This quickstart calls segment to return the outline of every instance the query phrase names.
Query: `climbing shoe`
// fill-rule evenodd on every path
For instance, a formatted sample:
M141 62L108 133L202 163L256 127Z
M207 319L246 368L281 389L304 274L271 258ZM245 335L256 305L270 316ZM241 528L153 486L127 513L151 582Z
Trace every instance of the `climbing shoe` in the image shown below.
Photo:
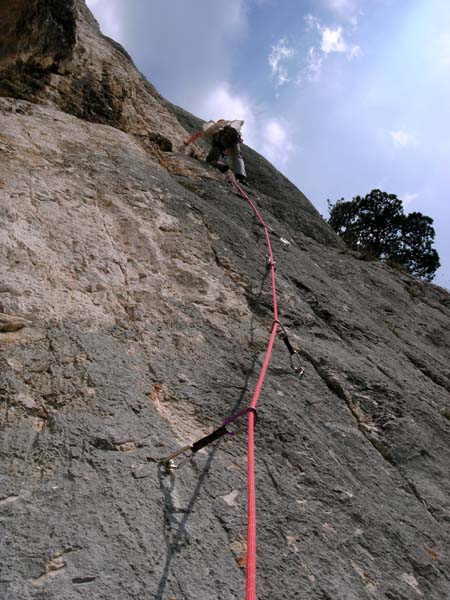
M223 163L216 161L210 161L209 164L216 168L222 173L226 173L229 169L230 167L227 165Z
M236 175L236 178L239 183L239 184L243 185L247 187L251 187L250 186L245 176L244 176L240 174Z

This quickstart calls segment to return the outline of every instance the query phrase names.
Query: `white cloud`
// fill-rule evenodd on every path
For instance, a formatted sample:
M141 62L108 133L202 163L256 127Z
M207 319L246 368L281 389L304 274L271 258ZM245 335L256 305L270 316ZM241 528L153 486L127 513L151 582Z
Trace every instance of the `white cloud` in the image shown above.
M284 169L286 167L292 152L295 148L290 135L289 129L278 118L273 118L264 124L262 131L261 151L267 159L280 169Z
M362 56L362 51L360 47L360 46L355 45L348 47L347 53L347 57L350 61L354 58L358 58Z
M228 83L224 82L219 82L197 105L197 110L200 116L206 120L212 119L215 120L222 118L230 120L237 119L244 119L249 127L246 129L251 129L255 121L255 110L250 100L243 95L239 95L232 92Z
M414 135L410 133L400 130L391 130L388 132L394 146L401 148L409 148L417 146L417 141Z
M318 18L308 13L304 18L308 30L316 30L320 36L317 46L311 46L308 51L305 61L305 67L297 79L298 84L304 79L312 82L316 82L320 80L323 63L331 54L336 53L345 55L349 61L362 55L360 46L348 44L344 38L344 30L342 26L329 27L322 24Z
M323 60L324 60L323 55L319 54L315 48L311 47L308 52L306 63L305 73L307 81L315 82L319 81L320 78Z
M310 14L309 14L304 17L304 19L307 25L309 30L313 29L321 27L320 26L320 22L318 18Z
M286 40L283 37L277 44L271 47L271 51L269 55L268 60L273 75L275 79L275 86L280 87L289 81L287 67L283 63L293 57L296 51L291 47L289 47Z
M361 51L360 47L355 45L351 46L343 39L343 29L340 25L334 28L325 27L318 24L318 27L321 34L321 49L324 54L327 55L331 53L343 53L350 59L357 57L361 55Z
M347 46L343 39L342 34L342 27L337 27L333 29L324 26L321 30L322 37L321 44L321 51L327 54L334 52L339 52L343 53L347 51Z

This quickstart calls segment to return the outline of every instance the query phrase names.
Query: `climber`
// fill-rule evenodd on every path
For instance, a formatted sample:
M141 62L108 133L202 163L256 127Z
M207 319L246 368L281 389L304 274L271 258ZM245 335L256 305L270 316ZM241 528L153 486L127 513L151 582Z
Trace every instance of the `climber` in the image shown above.
M243 125L244 121L240 120L228 121L221 119L217 121L209 121L203 125L202 131L196 133L183 143L183 149L198 139L204 137L207 141L211 143L211 148L206 158L207 162L225 173L230 167L222 162L222 158L230 158L232 169L239 183L248 186L245 167L240 148L240 143L242 139L240 132Z

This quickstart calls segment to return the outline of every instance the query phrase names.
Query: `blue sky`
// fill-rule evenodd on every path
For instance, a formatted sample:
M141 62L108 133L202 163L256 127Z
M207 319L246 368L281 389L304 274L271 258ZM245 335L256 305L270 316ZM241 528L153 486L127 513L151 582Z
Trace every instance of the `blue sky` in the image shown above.
M203 118L244 118L244 141L263 154L303 191L323 215L327 216L327 199L352 198L378 188L402 198L406 211L418 211L433 217L436 234L436 245L443 265L433 281L450 289L450 21L450 0L229 0L225 3L202 0L87 0L88 4L99 22L103 32L123 44L130 53L138 67L166 98Z

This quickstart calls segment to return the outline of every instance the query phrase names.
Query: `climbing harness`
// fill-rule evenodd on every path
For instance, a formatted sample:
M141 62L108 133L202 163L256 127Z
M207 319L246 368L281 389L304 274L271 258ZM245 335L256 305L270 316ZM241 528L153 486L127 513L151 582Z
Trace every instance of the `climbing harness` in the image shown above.
M228 426L239 418L252 411L255 415L255 424L256 422L256 409L249 407L239 411L224 421L221 426L208 435L195 442L194 444L185 446L159 461L167 473L170 474L175 470L179 469L190 460L191 460L195 453L225 435L233 436L234 432L227 429ZM174 460L179 457L179 463Z
M290 245L289 241L279 235L265 223L256 206L245 192L229 169L225 176L247 202L264 230L268 252L267 269L271 275L273 315L273 322L270 336L263 362L250 405L225 420L220 427L191 445L182 448L166 457L161 459L160 463L169 475L184 465L201 449L225 435L234 435L226 427L243 415L248 414L248 428L247 489L248 493L247 514L247 543L246 566L246 600L256 600L256 509L254 433L257 415L256 408L270 360L275 340L279 329L281 337L289 351L291 367L299 377L303 377L304 371L298 352L293 348L285 328L279 321L277 301L275 274L276 268L271 245L270 234L276 235L284 245ZM298 364L293 363L295 357Z

